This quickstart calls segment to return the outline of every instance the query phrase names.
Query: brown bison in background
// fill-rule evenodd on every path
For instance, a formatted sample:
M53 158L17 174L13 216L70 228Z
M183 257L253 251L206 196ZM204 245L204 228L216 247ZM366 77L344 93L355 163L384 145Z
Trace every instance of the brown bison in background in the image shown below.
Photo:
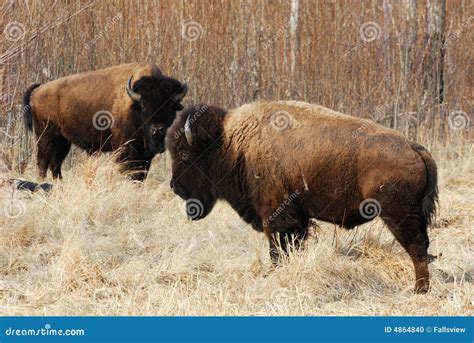
M118 157L119 162L124 163L124 168L133 172L132 177L141 181L145 178L152 159L156 154L164 152L164 142L166 130L172 123L178 111L184 109L180 103L187 91L187 86L172 78L164 76L155 65L141 63L131 63L100 70L82 73L61 78L41 85L35 84L29 87L24 95L25 117L27 127L36 133L38 150L37 159L40 177L45 178L49 167L54 177L61 177L61 165L69 151L72 143L90 153L120 150Z
M226 200L246 222L251 223L255 229L264 231L269 239L271 260L277 264L281 258L278 247L287 252L291 241L298 247L306 239L310 217L337 224L349 229L369 221L379 215L413 260L416 276L415 292L422 293L429 290L428 253L429 241L427 227L435 213L437 197L437 170L435 162L428 151L420 145L409 141L399 133L365 120L335 112L320 106L294 101L249 103L228 113L217 107L202 105L188 109L177 118L167 133L166 144L172 156L172 175L171 186L175 193L187 201L188 216L198 220L209 214L218 198Z

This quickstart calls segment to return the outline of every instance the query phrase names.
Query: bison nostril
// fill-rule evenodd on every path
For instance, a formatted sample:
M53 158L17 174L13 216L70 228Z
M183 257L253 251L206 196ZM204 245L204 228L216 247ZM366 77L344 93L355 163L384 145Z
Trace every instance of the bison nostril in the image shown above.
M166 128L160 127L162 128L155 128L151 129L151 135L156 138L161 138L165 136L166 132Z
M166 129L164 128L159 128L155 130L155 135L164 136L166 131Z

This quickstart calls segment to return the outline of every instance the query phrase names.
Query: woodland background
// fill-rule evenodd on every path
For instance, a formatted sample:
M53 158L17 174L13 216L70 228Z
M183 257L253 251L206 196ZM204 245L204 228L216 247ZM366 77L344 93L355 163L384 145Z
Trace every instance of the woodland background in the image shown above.
M3 32L0 60L0 82L3 112L0 116L0 126L5 131L1 140L3 157L10 168L24 165L34 141L14 138L22 134L21 111L21 97L25 87L34 82L43 82L67 75L128 62L143 61L155 63L167 74L188 82L191 88L186 103L210 102L230 109L253 100L297 99L320 104L351 115L374 119L382 124L402 131L415 140L445 140L449 132L450 113L453 126L465 135L472 123L474 66L473 61L474 3L468 0L394 1L381 0L353 1L168 1L4 1L1 7L0 28Z

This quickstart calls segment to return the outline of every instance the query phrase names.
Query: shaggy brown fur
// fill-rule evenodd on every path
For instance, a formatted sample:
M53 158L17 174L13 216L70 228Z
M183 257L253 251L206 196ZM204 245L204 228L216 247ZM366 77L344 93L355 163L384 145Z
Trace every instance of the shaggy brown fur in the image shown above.
M100 70L82 73L61 78L42 85L35 84L29 87L24 95L25 121L30 130L34 129L37 138L38 148L37 159L40 177L44 178L49 167L55 177L61 177L61 165L69 150L72 143L91 153L99 151L113 151L120 148L119 160L127 170L133 171L132 178L144 180L154 154L164 152L164 141L166 129L170 126L174 119L177 111L183 109L179 102L173 101L173 97L183 91L183 86L179 81L164 76L155 65L141 63L131 63ZM126 83L132 75L133 91L141 95L140 101L133 100L126 92Z
M271 260L277 264L280 258L278 247L287 253L291 241L298 247L306 239L309 219L314 218L334 223L349 229L369 221L379 214L413 260L416 277L415 291L421 293L429 289L427 226L435 212L437 197L437 176L436 165L430 154L422 146L409 141L399 133L369 121L345 115L320 106L294 101L249 103L227 113L217 107L202 105L188 109L177 118L167 133L166 144L173 158L171 186L178 195L187 200L196 199L202 203L202 211L191 219L199 219L205 217L218 199L226 200L244 220L252 224L255 229L264 231L269 239ZM190 135L184 133L187 119Z

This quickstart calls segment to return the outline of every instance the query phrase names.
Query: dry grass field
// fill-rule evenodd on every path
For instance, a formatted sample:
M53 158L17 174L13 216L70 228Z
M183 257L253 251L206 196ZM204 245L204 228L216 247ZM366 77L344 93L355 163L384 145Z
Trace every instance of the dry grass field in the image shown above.
M136 1L114 0L98 1L0 0L0 315L459 315L474 315L474 157L473 132L474 9L472 1L444 0L416 1L363 0L193 1L158 0ZM119 172L112 155L89 156L74 148L63 168L64 180L55 181L51 193L17 191L6 181L12 177L38 182L35 154L36 144L33 134L26 134L23 122L22 93L31 83L45 83L61 76L132 62L154 62L164 73L190 84L184 105L207 102L230 109L255 100L302 100L373 121L399 131L430 149L438 165L440 194L439 215L429 234L431 241L429 253L440 257L430 265L431 291L425 295L413 295L414 275L412 262L379 219L348 232L329 223L313 222L306 249L293 255L275 271L271 266L266 238L246 225L228 205L220 202L207 218L197 222L187 221L184 203L170 190L170 157L166 154L155 157L149 177L143 185L131 182Z
M314 225L305 251L293 255L285 264L276 270L271 269L266 238L245 225L228 205L220 202L208 218L197 222L187 221L183 202L169 189L169 156L160 156L154 163L151 174L143 186L129 182L119 173L110 156L92 157L80 154L61 182L56 182L50 194L20 192L4 185L0 193L3 210L10 215L1 217L0 258L0 313L4 315L472 315L474 311L473 295L474 259L474 171L473 146L465 142L431 148L439 165L440 183L440 212L436 225L428 231L431 239L430 254L442 256L430 265L432 290L426 295L414 295L412 291L414 274L411 261L379 219L348 232L323 222ZM36 170L27 170L26 179L35 179Z

